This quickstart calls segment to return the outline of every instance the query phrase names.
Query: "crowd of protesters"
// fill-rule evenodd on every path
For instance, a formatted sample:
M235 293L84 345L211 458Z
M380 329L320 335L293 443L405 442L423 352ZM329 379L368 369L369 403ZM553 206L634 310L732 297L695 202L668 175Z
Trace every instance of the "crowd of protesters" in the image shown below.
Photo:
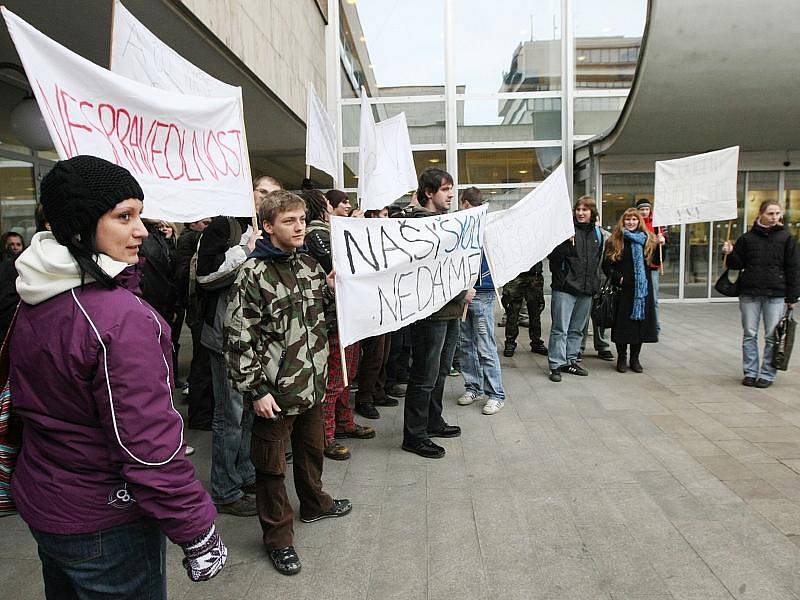
M589 376L582 357L589 339L592 303L606 280L618 291L610 331L591 322L591 338L600 359L616 362L616 371L642 373L642 345L659 341L658 279L666 236L652 226L652 207L645 198L623 212L610 234L599 226L595 199L581 196L573 207L574 236L557 246L547 258L551 280L549 337L546 344L540 316L546 307L542 261L497 291L485 255L474 287L460 293L432 315L397 330L344 347L339 340L330 217L416 219L479 206L485 202L478 188L465 189L457 201L453 179L444 169L426 168L411 201L361 213L341 190L320 191L307 181L296 195L271 176L259 176L253 184L254 220L220 215L181 225L140 219L146 200L136 180L125 169L94 157L80 156L57 163L41 183L42 224L26 251L24 236L10 231L2 236L3 261L0 265L0 327L9 333L11 394L24 427L23 447L13 476L14 501L38 543L48 598L90 597L105 584L117 595L164 597L164 535L184 549L184 566L193 581L211 578L226 564L227 551L214 524L217 513L259 518L263 544L276 570L289 576L302 566L294 544L293 511L284 482L290 462L302 522L346 516L353 507L348 499L335 499L322 489L323 459L346 460L352 456L347 439L371 439L381 434L381 410L403 404L402 449L429 459L444 458L446 449L432 440L461 436L461 429L443 419L445 385L456 358L464 388L456 403L464 407L480 400L483 415L496 415L507 403L495 333L495 298L506 312L503 357L515 356L523 308L527 308L529 351L547 357L549 380L558 384L564 375ZM744 386L768 387L776 377L770 354L771 330L800 293L796 243L780 223L780 206L766 202L750 232L722 247L731 268L741 269L740 302L742 315ZM196 481L172 391L188 401L188 428L212 431L210 494ZM185 323L191 334L191 360L186 383L177 380L180 333ZM760 363L757 338L760 318L765 321L767 348ZM148 569L122 568L135 555ZM102 540L103 552L91 555L90 548ZM359 307L338 306L338 315ZM378 425L357 423L356 415Z

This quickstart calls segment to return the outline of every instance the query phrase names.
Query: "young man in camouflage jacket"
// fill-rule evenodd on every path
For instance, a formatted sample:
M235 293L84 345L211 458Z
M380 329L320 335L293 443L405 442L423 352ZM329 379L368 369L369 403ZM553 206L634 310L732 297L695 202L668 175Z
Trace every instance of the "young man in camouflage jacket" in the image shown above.
M301 250L305 234L305 202L295 194L281 190L269 193L259 207L259 219L268 237L258 241L253 252L242 266L230 293L225 322L225 346L230 378L257 415L253 424L251 457L256 470L256 503L265 546L276 569L283 574L292 575L300 571L300 561L293 547L293 513L285 487L285 448L291 442L295 487L300 501L300 519L305 522L346 515L351 509L350 500L334 500L322 490L323 447L324 443L322 401L325 392L328 343L324 313L326 304L332 301L333 275L327 277L317 261Z

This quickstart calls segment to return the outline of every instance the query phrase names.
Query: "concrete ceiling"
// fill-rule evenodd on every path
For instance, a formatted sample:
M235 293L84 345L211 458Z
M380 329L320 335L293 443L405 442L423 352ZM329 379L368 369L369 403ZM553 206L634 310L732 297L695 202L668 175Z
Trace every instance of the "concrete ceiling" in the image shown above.
M245 121L253 173L270 173L291 187L298 185L303 176L305 139L305 124L202 24L175 0L125 0L124 4L139 20L162 40L187 59L213 76L230 84L242 86L245 111ZM44 33L82 56L104 67L109 63L112 0L4 0L5 6ZM4 23L0 27L0 60L21 64ZM0 112L0 134L8 140L8 110ZM18 101L16 92L6 92L6 86L0 86L0 96L15 96L7 102L12 106ZM4 70L1 75L14 77L14 73Z
M744 151L791 150L800 147L800 0L771 0L764 2L749 0L650 0L648 19L640 62L632 90L616 126L607 134L589 142L594 154L620 155L695 153L739 144ZM578 150L578 161L588 156L588 148Z

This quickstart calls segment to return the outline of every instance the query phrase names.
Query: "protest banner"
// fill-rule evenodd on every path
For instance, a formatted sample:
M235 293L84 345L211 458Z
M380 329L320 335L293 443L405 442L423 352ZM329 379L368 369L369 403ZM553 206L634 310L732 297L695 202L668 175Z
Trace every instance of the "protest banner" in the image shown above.
M331 230L336 286L339 337L344 347L362 339L395 330L435 313L460 292L473 286L480 270L487 206L482 206L463 211L415 219L360 219L332 217Z
M240 98L241 89L223 82L213 77L184 58L163 42L128 11L119 0L115 0L113 10L110 70L129 79L154 87L183 94L207 97L223 97Z
M362 113L359 149L359 207L363 210L380 210L417 187L417 176L413 159L405 112L375 124L366 96L362 92L361 109Z
M306 159L306 166L313 166L335 178L337 173L336 136L334 126L322 102L315 92L310 82L308 88L307 112Z
M81 154L98 156L127 168L139 182L145 193L144 217L185 223L220 214L222 207L229 216L249 216L253 213L251 183L241 121L241 103L236 97L208 98L184 95L143 85L94 64L50 39L3 7L2 12L59 157L65 159Z
M573 213L563 165L561 165L532 191L508 209L488 214L485 238L485 249L495 287L501 287L544 258L559 244L574 234Z
M655 188L653 214L653 225L658 226L737 219L737 183L739 146L673 160L655 162Z

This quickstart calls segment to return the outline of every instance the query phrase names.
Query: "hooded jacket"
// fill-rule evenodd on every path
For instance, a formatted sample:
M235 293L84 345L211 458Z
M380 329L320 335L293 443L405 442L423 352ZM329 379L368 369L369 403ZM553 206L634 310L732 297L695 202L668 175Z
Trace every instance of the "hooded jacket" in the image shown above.
M283 414L295 415L303 412L322 400L325 392L327 372L328 340L324 312L333 297L325 281L326 275L317 261L305 253L296 251L288 253L276 248L268 238L257 240L254 251L241 267L229 294L224 329L228 376L247 402L252 402L272 393Z
M738 283L740 295L755 296L784 297L787 303L797 302L800 291L800 260L797 249L797 240L780 224L767 228L762 226L756 222L750 230L742 235L736 242L732 253L727 258L727 268L742 270Z
M176 543L189 542L208 530L217 514L211 500L195 476L193 465L185 456L182 419L172 404L171 344L169 327L153 308L131 291L138 290L138 272L132 267L100 254L99 265L120 284L110 290L88 279L82 287L79 269L69 253L49 232L36 233L29 248L17 259L17 288L22 301L10 342L11 358L10 385L14 409L23 419L23 442L11 483L14 500L23 519L34 529L57 534L89 533L148 517L155 519L168 537Z

